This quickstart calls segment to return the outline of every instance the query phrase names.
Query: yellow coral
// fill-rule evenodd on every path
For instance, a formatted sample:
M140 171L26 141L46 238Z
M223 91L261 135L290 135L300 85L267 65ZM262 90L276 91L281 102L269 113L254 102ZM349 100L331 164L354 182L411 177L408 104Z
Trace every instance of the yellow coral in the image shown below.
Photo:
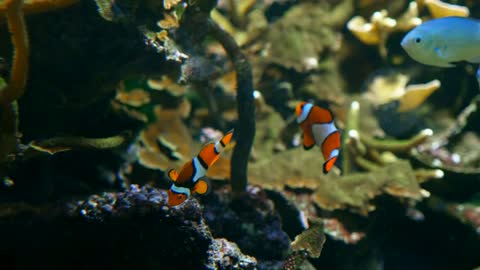
M424 3L425 5L428 9L432 16L432 17L437 18L445 17L449 16L453 16L468 17L470 13L468 7L446 3L439 0L425 0Z
M418 16L418 7L416 2L411 2L407 10L400 16L396 19L389 17L387 9L374 12L371 17L369 23L362 16L355 16L347 22L347 29L361 41L368 45L379 45L380 54L385 57L387 52L386 50L385 43L388 37L392 32L399 31L407 31L422 23L422 21Z
M375 45L380 43L380 38L378 30L373 24L366 21L362 16L356 16L351 19L347 22L347 27L359 40L368 45Z
M420 105L423 104L426 99L434 92L440 88L441 84L439 80L433 80L429 82L424 84L418 84L410 85L405 88L405 92L400 99L400 105L397 110L400 112L404 112L412 110L416 108Z
M163 4L165 9L168 10L170 9L181 2L183 1L181 0L163 0Z
M40 13L68 7L79 2L79 0L25 0L23 6L23 10L25 14ZM0 12L5 12L9 1L5 1L6 4L2 5L0 5Z
M403 112L410 111L416 108L425 102L426 99L434 92L440 88L441 84L439 80L435 80L422 84L417 84L407 85L409 78L408 76L400 73L391 75L376 77L368 87L368 91L365 96L375 105L382 105L396 100L399 101L399 106L396 111Z

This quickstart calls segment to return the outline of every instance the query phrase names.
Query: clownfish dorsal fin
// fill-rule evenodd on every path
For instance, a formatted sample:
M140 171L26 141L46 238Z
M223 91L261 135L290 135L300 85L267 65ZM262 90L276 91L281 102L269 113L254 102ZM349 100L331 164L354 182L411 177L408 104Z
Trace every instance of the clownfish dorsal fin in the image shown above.
M172 168L172 169L169 170L167 174L169 178L173 180L174 181L176 181L178 177L178 172L176 170Z
M208 193L210 189L210 184L208 180L204 178L200 178L195 184L192 190L196 193L199 194L203 195Z
M303 134L303 146L305 150L308 150L314 147L315 145L315 140L312 132L311 129L307 129Z

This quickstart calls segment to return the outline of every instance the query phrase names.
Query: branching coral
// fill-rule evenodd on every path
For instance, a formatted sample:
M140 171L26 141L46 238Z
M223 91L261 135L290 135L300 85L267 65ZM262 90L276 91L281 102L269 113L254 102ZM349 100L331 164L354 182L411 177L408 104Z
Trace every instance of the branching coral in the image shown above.
M389 16L388 11L384 9L374 12L371 17L369 22L360 16L355 16L347 22L347 28L362 42L368 45L378 45L380 54L382 57L386 57L387 53L386 45L386 41L393 32L405 32L421 24L425 20L419 17L419 14L425 5L427 7L432 17L435 18L450 16L457 16L468 17L469 11L467 7L445 3L438 0L418 0L416 1L411 1L406 11L396 19Z
M0 89L0 100L1 112L0 116L1 128L0 140L1 150L1 161L9 160L9 155L13 155L16 151L18 132L18 115L16 102L24 93L28 76L30 48L28 35L24 17L24 14L44 12L66 7L75 3L79 0L7 0L0 4L0 12L6 16L7 23L10 34L13 47L12 67L10 73L10 79L7 85Z
M447 129L439 133L428 140L412 151L413 157L428 166L448 171L464 174L480 174L480 167L474 167L463 164L462 157L446 149L448 145L453 139L456 136L460 134L468 123L470 118L477 112L480 105L480 96L476 96L472 100L470 104L466 107L463 110L457 117L456 121Z
M318 258L320 255L324 244L326 240L325 236L323 232L323 220L316 218L310 218L309 221L309 228L308 228L300 234L296 236L294 240L291 245L291 253L284 264L283 267L284 270L294 270L299 268L307 257L314 258Z
M388 10L381 10L373 13L368 23L362 16L355 16L347 22L347 27L359 40L368 45L378 45L381 57L386 57L387 53L386 45L386 41L390 34L397 31L407 31L422 23L422 21L418 16L418 7L415 2L411 2L406 12L397 19L392 18L388 16Z
M24 19L22 7L23 5L23 0L7 0L4 4L9 30L11 34L11 38L14 49L13 61L10 80L8 85L0 92L0 106L5 107L15 100L16 100L23 94L26 84L28 69L29 47L28 36Z
M7 161L13 160L16 152L18 137L18 114L17 105L15 101L23 94L27 78L29 47L27 32L24 20L23 12L22 8L23 4L23 0L10 0L4 2L3 8L7 18L7 22L9 29L14 50L12 69L10 75L10 79L7 85L0 89L0 163Z
M433 135L432 129L426 129L411 138L407 140L375 139L353 128L359 125L349 121L358 121L358 116L347 120L345 135L344 147L348 149L343 152L350 157L343 161L354 163L342 165L348 168L354 164L363 169L369 171L374 171L388 164L399 162L398 154L410 154L416 147L424 142ZM430 178L442 178L444 173L440 170L431 170L421 169L412 171L420 183ZM350 115L358 115L359 105L353 101L350 111Z
M68 7L80 1L78 0L24 0L23 7L23 11L25 14L40 13L52 11ZM0 12L4 12L8 9L6 5L0 5ZM11 0L6 0L5 3L11 2Z
M395 101L399 102L397 109L398 112L404 112L413 110L425 102L426 99L433 93L440 88L441 84L439 80L435 80L422 84L413 84L407 85L409 78L409 76L399 73L395 73L390 75L380 76L375 77L369 85L366 97L375 105L380 105Z
M433 18L438 18L450 16L455 16L468 17L470 13L470 12L468 8L469 7L452 4L446 3L439 0L417 0L417 2L424 2L424 5L427 7Z
M75 149L108 149L117 147L125 143L129 136L128 134L124 134L105 138L97 138L75 137L61 137L51 138L46 140L40 141L32 141L29 145L29 147L40 152L51 154L56 154L56 153L70 150Z

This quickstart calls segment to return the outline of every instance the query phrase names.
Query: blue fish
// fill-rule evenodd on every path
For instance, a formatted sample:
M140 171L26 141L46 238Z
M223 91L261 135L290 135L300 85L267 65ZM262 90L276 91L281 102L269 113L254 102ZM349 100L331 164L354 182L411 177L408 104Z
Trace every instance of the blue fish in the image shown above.
M480 21L472 18L458 17L444 17L442 18L430 20L425 22L408 32L401 42L401 45L410 57L419 62L426 65L441 67L454 67L456 62L467 61L471 63L480 63Z

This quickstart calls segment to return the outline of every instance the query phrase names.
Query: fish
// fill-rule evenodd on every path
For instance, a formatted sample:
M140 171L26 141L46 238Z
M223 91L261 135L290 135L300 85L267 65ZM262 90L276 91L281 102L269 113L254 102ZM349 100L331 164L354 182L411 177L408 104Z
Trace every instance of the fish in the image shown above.
M307 150L311 149L316 145L320 147L324 159L323 168L323 172L326 174L332 169L338 157L340 150L341 139L340 138L340 132L335 125L332 112L330 110L320 107L308 102L300 102L296 107L296 120L303 132L303 147Z
M458 62L465 61L472 63L480 63L480 20L472 18L451 16L431 20L424 22L407 33L402 40L400 44L409 56L418 62L427 65L441 67L454 67Z
M208 193L210 188L210 184L206 178L206 173L209 167L217 161L222 151L230 142L233 136L234 129L232 129L223 136L220 140L206 144L194 158L184 164L182 168L179 172L173 168L167 171L167 175L173 182L173 183L168 191L168 198L167 202L169 206L174 206L182 204L186 200L193 194L195 193L203 195Z

